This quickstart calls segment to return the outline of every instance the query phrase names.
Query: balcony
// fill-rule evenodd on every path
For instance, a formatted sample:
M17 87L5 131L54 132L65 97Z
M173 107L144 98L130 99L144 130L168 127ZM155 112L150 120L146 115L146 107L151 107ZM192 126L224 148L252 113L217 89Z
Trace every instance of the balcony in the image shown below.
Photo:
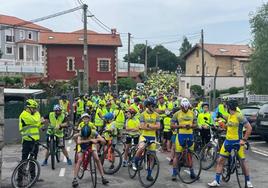
M44 62L40 61L28 61L10 60L1 60L0 58L0 73L22 73L35 74L44 74Z

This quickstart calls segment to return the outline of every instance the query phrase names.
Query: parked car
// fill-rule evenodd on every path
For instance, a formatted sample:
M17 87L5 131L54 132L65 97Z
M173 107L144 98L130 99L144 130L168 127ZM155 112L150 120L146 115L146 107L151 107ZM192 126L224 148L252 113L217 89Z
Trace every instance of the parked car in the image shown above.
M246 106L243 106L241 109L241 111L243 114L247 119L251 125L252 127L252 134L257 134L256 129L257 116L261 106L259 105L250 105Z
M264 103L266 104L262 105L258 113L257 120L257 125L256 130L258 134L260 134L265 141L268 142L268 103Z

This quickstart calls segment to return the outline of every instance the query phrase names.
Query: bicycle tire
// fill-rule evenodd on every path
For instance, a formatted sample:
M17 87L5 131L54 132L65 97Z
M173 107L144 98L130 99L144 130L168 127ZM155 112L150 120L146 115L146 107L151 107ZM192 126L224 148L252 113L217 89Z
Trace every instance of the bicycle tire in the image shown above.
M159 161L155 153L149 153L147 150L144 154L144 156L141 160L138 168L139 170L138 169L138 174L139 180L143 187L147 188L153 186L157 180L159 175L160 165ZM143 177L142 170L144 169L148 170L146 168L142 168L143 164L144 165L150 166L150 162L149 164L146 164L148 160L147 161L147 157L150 155L153 156L154 160L154 163L152 169L155 169L155 165L156 167L156 171L155 176L151 182L147 184L146 183L144 180L143 182L144 175ZM148 182L150 181L146 181Z
M11 184L13 188L17 188L21 187L28 188L32 187L37 181L39 179L40 173L40 167L39 163L35 160L31 158L29 159L27 159L22 161L17 165L12 174L11 179ZM35 177L33 178L31 178L31 182L27 185L21 186L18 185L17 178L18 180L17 174L19 174L20 168L24 168L22 167L27 164L30 165L29 163L32 163L35 167L37 170L35 174ZM27 176L29 176L28 174ZM31 177L31 174L30 175Z
M135 147L131 147L130 150L129 154L128 155L128 172L129 176L131 179L135 178L135 177L137 173L137 171L133 170L132 163L133 165L134 156L135 158L136 151Z
M180 169L184 166L179 166L178 169L178 174L179 178L182 182L186 184L190 184L198 180L200 176L202 168L201 161L199 157L199 155L198 155L194 152L189 151L189 152L186 152L185 156L187 156L186 159L185 158L187 164L191 162L188 162L188 153L190 153L192 156L192 161L194 160L193 158L195 158L195 160L196 160L198 165L200 166L198 167L197 168L197 174L196 171L195 172L196 177L194 178L188 178L191 180L187 181L187 180L183 178L182 171L187 171ZM194 171L195 170L196 170L195 168ZM190 177L190 173L189 176Z
M239 187L240 188L244 188L248 187L246 185L245 176L243 172L243 170L241 165L241 161L239 160L237 160L236 167L236 174L237 180Z
M51 163L51 167L53 171L55 168L55 141L53 137L51 140L50 138L50 151Z
M82 164L81 164L79 169L77 177L79 177L77 178L81 180L83 178L85 170L84 169Z
M200 157L202 170L208 170L215 165L217 159L218 153L218 146L214 144L211 142L210 142L202 149ZM212 149L212 155L207 156L208 152ZM206 164L205 161L207 161L210 157L211 161L210 162Z
M102 153L101 158L102 166L103 164L104 173L110 175L114 174L119 171L120 167L121 168L123 158L122 160L122 156L121 153L118 149L114 148L113 147L115 157L118 157L118 161L119 160L117 165L112 169L107 168L109 169L107 169L104 164L106 161L108 164L108 159L107 161L106 157L108 154L108 149Z
M224 182L228 182L230 179L231 175L230 170L229 160L228 158L228 162L226 165L225 163L223 168L222 175L222 179Z
M92 154L90 154L90 174L93 187L94 188L96 188L97 184L97 173L95 160Z
M73 137L74 133L73 124L69 122L68 125L68 127L64 128L64 139L67 140L71 139Z

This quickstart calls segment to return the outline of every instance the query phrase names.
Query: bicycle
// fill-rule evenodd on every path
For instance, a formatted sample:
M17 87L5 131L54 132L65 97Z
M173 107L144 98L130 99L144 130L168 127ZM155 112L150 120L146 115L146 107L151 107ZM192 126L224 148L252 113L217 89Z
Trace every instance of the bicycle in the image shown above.
M64 128L64 139L66 140L70 140L73 136L75 132L75 128L73 124L69 121L67 123L67 127Z
M153 186L158 178L159 174L160 164L155 152L150 151L148 148L153 144L159 144L154 141L153 140L148 142L146 140L145 143L145 148L143 152L143 154L138 164L137 169L139 180L143 187L147 188ZM151 170L152 172L152 176L153 180L151 181L146 180L148 170ZM144 177L145 179L143 179Z
M34 145L32 149L27 158L27 159L20 161L20 162L16 167L13 172L11 178L11 183L13 188L18 188L20 187L27 188L31 187L36 183L39 178L41 170L40 165L36 159L35 160L35 156L34 152L35 150L39 145L47 149L47 147L39 142L40 141L35 141L31 136L27 136L33 141L34 141Z
M227 182L229 181L232 174L236 173L237 180L239 187L240 188L245 188L247 187L245 179L244 170L242 169L241 160L238 155L238 152L241 145L239 144L241 143L236 143L234 144L226 144L225 146L226 148L231 147L232 147L229 158L228 159L227 164L224 165L222 176L222 180L225 182ZM247 151L249 147L249 143L247 141L246 146Z
M189 138L188 138L184 140L185 146L183 151L179 157L178 160L178 168L177 173L179 178L183 183L190 184L198 180L200 176L201 172L201 161L199 157L195 152L190 150L189 145L188 143L191 142ZM190 174L191 169L196 173L198 173L193 178Z
M78 178L81 179L82 179L86 170L90 171L90 174L92 182L93 187L96 188L97 182L97 176L96 165L95 160L93 156L92 143L90 143L90 145L83 154L83 160L78 173ZM88 165L89 163L89 167L88 169ZM77 153L76 154L77 156Z
M201 160L202 168L203 170L207 170L211 168L211 167L215 165L218 155L219 151L224 140L223 139L221 136L221 135L224 130L220 128L218 128L213 125L206 122L209 125L211 137L210 142L205 145L201 152L200 158Z
M120 152L112 143L107 143L110 142L106 140L106 147L105 147L102 145L100 145L99 152L100 159L103 166L104 173L110 175L114 174L119 171L120 168L122 164L123 158L122 160L122 156ZM107 131L102 131L102 135L107 132L110 133ZM104 135L103 138L105 139Z
M59 137L58 139L56 135L55 134L55 128L51 127L47 128L50 130L51 130L50 135L48 135L49 154L51 158L51 167L53 171L55 168L55 159L56 157L56 161L59 163L60 161L61 147L60 148L58 141L59 143ZM61 144L64 145L64 144L65 143Z

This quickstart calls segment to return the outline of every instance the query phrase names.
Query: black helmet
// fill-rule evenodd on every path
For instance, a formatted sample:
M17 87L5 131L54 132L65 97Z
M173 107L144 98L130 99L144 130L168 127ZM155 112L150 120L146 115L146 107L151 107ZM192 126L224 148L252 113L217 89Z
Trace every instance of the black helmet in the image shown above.
M209 108L209 103L207 102L203 102L202 105L202 109L204 106L208 106Z
M228 109L235 111L237 109L238 105L238 101L233 99L232 99L228 101L227 104Z
M88 138L91 134L91 127L88 125L86 125L82 128L81 133L81 137Z
M135 103L139 103L141 101L139 97L135 97L134 100Z
M147 98L144 102L144 106L146 107L150 105L154 106L152 107L156 106L156 100L152 97Z
M67 99L67 96L63 94L62 96L61 94L61 99L63 100Z

